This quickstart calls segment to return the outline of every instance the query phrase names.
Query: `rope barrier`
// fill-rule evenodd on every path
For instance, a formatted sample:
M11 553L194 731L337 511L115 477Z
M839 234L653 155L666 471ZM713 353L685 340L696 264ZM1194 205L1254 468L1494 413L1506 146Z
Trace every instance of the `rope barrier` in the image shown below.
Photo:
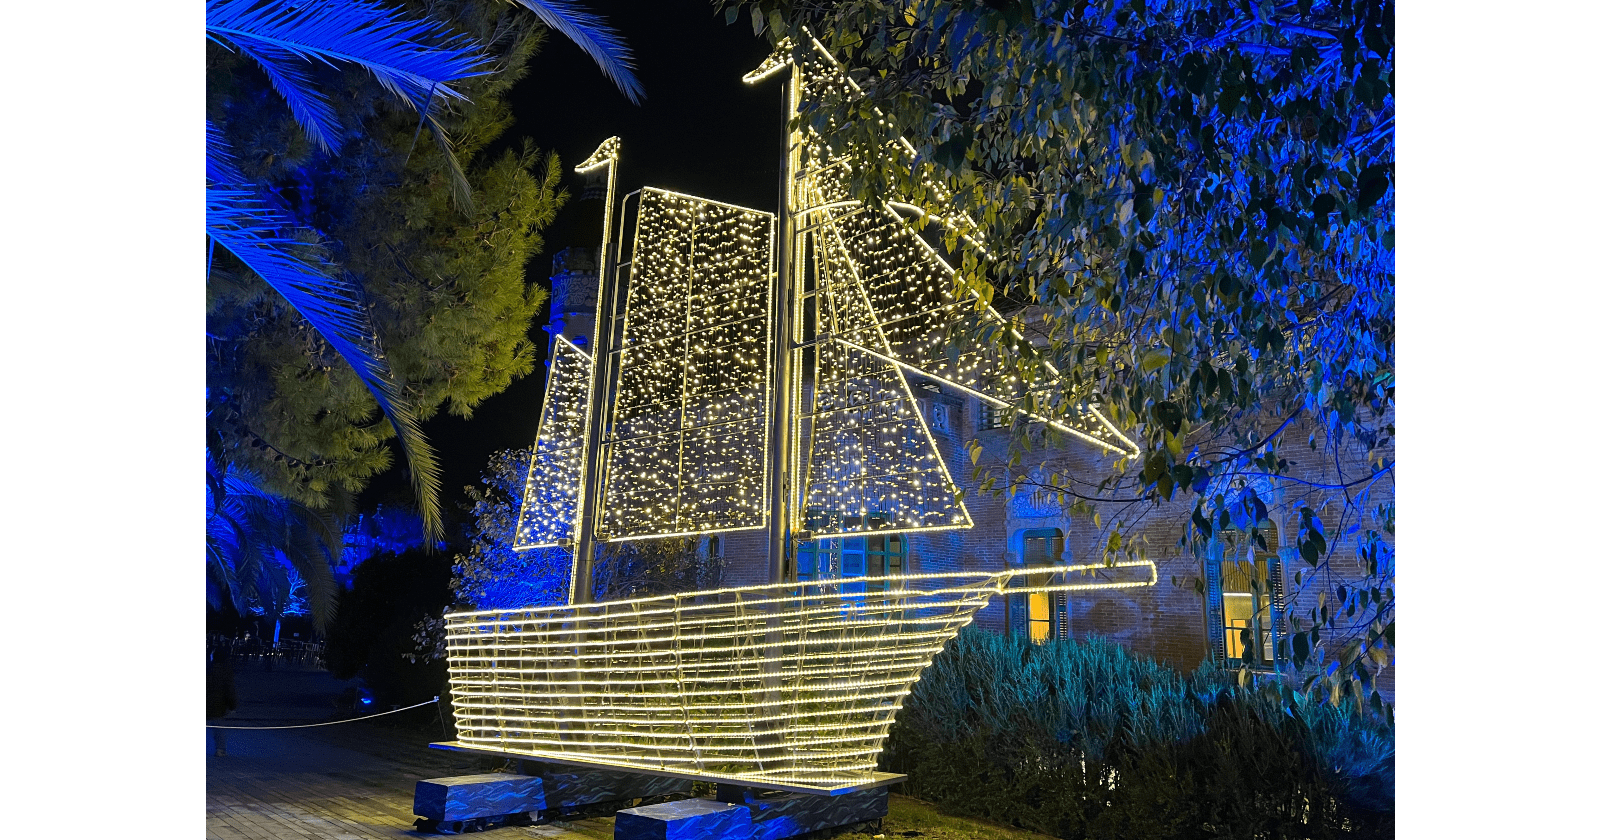
M438 703L440 698L436 696L431 700L402 708L351 719L308 724L276 726L258 726L254 727L242 726L229 726L207 725L206 728L213 729L244 730L273 730L307 728L355 722L405 711L434 703Z

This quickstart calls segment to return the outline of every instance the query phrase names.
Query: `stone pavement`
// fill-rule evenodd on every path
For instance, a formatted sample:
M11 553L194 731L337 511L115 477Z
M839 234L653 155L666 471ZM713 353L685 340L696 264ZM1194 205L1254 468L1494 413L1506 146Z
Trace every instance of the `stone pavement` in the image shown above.
M388 727L369 721L306 729L227 732L226 756L212 755L211 737L207 737L207 840L369 840L426 837L413 829L412 798L416 780L488 771L485 759L426 748L429 732ZM332 715L332 699L345 685L320 672L244 672L237 676L241 708L218 724L253 726L328 720ZM529 827L502 827L480 836L509 840L530 837L570 840L610 838L610 819L593 819ZM433 710L425 707L393 716L419 727L433 719Z

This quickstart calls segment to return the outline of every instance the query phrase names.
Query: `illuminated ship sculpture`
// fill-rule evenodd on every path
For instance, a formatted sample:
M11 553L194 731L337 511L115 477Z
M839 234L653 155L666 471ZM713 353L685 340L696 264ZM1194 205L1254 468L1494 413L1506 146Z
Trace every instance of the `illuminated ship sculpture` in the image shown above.
M955 272L906 220L929 211L895 202L872 208L849 198L842 176L850 165L807 130L788 131L782 161L783 210L774 214L647 187L614 203L619 141L611 137L577 170L608 173L594 342L599 360L558 336L517 535L517 549L568 546L575 551L569 605L447 615L447 643L458 747L563 763L657 773L797 792L838 793L883 783L874 765L897 709L932 658L995 594L1150 586L1156 575L1150 563L798 580L789 561L800 540L971 527L971 521L905 377L907 372L1005 409L1021 402L1018 379L1001 375L1000 354L1024 339L989 309L999 344L949 354L951 325L980 307L956 289ZM590 604L592 554L599 543L765 529L771 584ZM748 83L788 70L786 106L791 117L805 98L850 82L815 41L800 62L783 49L745 78ZM1138 447L1089 406L1067 417L1028 415L1108 452L1137 459ZM614 208L623 222L613 250Z

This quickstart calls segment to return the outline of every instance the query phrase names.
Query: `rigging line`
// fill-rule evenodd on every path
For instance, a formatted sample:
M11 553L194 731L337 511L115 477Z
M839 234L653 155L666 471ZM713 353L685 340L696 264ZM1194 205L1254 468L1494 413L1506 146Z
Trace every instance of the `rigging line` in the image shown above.
M401 712L439 702L440 698L436 696L435 698L414 705L362 717L344 720L307 724L276 726L263 726L255 727L206 725L207 729L252 730L273 730L306 728L349 723Z

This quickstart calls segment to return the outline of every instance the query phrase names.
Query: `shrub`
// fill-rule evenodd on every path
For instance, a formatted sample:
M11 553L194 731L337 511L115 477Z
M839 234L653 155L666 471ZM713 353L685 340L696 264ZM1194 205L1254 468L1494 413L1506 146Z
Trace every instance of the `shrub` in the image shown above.
M425 661L415 655L417 624L441 612L450 599L451 563L446 554L416 549L397 554L377 553L356 568L352 588L340 594L337 615L327 635L325 658L329 672L341 680L360 675L369 687L379 708L421 702L441 693L447 674L444 661Z
M912 792L949 810L1065 838L1170 837L1304 838L1390 836L1393 832L1393 732L1382 722L1352 710L1313 703L1276 686L1240 688L1213 665L1185 674L1101 641L1032 643L968 628L952 641L913 689L886 744L881 764L887 771L909 773Z

